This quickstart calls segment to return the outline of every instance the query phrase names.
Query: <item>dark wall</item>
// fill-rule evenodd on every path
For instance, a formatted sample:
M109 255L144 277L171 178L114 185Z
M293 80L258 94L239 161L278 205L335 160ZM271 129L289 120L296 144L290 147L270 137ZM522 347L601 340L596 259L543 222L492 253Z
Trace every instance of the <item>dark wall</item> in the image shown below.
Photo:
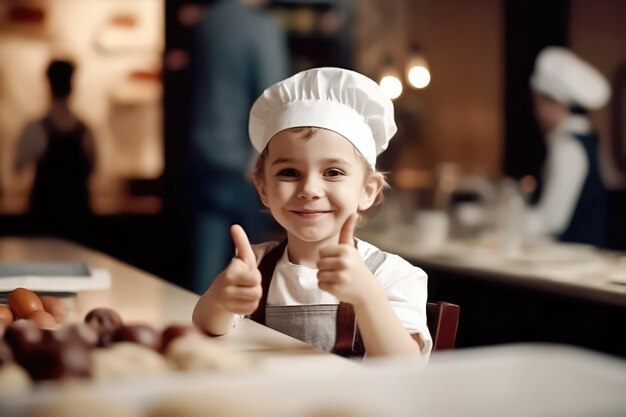
M504 44L505 68L505 139L504 174L516 178L529 174L537 176L540 172L545 156L545 145L533 115L529 80L536 56L543 47L550 45L568 46L569 0L538 1L513 0L504 2L505 22Z

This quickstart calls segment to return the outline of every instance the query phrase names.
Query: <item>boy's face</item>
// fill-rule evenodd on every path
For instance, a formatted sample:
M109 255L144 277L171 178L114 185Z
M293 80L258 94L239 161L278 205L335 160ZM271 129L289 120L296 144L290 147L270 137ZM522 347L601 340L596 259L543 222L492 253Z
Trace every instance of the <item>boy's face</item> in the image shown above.
M290 236L306 242L316 242L327 241L336 243L340 231L347 218L359 210L365 210L371 206L383 183L377 178L366 181L366 169L352 144L339 134L325 129L321 129L308 139L302 130L285 130L274 136L268 145L268 152L263 169L263 178L257 181L257 187L263 204L270 209L273 216L286 230Z

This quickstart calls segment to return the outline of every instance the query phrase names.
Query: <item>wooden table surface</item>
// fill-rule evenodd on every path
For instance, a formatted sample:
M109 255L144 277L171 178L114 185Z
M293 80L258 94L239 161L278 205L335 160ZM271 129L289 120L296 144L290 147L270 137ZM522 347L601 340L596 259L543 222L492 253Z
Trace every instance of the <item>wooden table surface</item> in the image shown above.
M145 323L161 328L169 324L180 323L191 323L192 313L199 296L148 273L117 260L107 255L62 240L38 238L20 238L6 237L0 239L0 262L45 261L77 261L87 263L90 267L107 269L111 278L111 285L109 289L81 291L64 299L69 311L68 317L63 322L82 321L87 312L96 307L108 307L117 311L125 323ZM282 352L291 365L294 354L302 355L307 361L313 358L336 365L353 363L342 358L320 351L305 343L246 319L227 335L212 339L217 343L235 351L253 352L258 356L270 356L274 362L277 357L276 352Z

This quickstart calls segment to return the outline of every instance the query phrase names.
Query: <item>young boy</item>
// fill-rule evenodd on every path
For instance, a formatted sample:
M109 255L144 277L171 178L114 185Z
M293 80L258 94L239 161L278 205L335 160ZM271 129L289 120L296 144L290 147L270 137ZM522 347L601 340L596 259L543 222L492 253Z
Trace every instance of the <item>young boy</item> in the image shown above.
M329 351L345 355L387 356L392 355L428 355L433 345L426 323L427 278L424 272L396 255L386 253L363 241L354 238L354 229L362 213L379 202L385 182L383 175L375 170L376 157L384 150L397 129L393 117L393 105L374 81L356 72L337 68L318 68L299 73L268 88L254 104L250 114L249 132L253 146L260 152L254 174L254 182L263 203L286 232L288 241L251 245L243 229L235 224L230 230L236 249L236 256L199 300L192 315L194 323L212 335L224 335L245 315L272 328Z

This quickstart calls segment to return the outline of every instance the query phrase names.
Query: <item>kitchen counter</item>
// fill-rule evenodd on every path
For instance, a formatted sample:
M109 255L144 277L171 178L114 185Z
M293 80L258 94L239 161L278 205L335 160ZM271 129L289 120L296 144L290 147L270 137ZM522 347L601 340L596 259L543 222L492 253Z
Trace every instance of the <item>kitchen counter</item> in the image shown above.
M410 239L414 236L398 236L391 228L384 231L374 231L365 229L359 232L358 236L386 251L397 254L419 266L441 269L453 272L461 272L475 278L490 280L566 295L626 308L626 253L603 250L586 245L568 244L555 242L538 244L507 253L498 242L477 239L449 240L436 249L421 249L418 243Z
M397 254L424 270L428 275L429 301L441 300L459 304L461 308L456 347L461 348L511 343L544 342L574 345L616 355L622 358L626 357L626 339L622 334L626 324L626 254L598 249L590 246L558 243L543 243L507 251L499 241L485 239L447 240L442 245L426 249L408 227L383 229L362 229L356 235L388 252Z

